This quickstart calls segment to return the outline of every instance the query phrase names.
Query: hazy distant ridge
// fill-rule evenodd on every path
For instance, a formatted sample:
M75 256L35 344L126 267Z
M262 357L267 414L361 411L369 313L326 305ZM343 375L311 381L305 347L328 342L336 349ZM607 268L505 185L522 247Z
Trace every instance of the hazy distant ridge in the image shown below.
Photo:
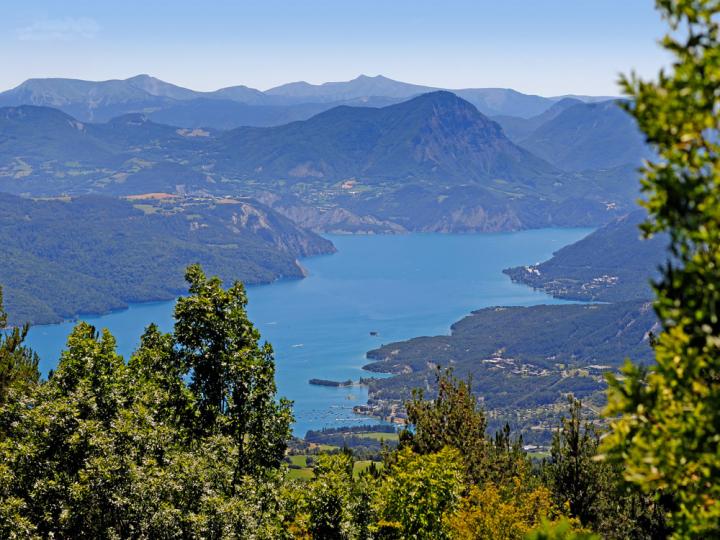
M305 82L294 82L263 91L239 85L208 92L199 92L168 83L147 75L139 75L124 80L90 81L57 78L29 79L15 88L0 93L0 106L37 105L58 108L82 121L101 122L122 114L141 112L161 122L187 127L213 127L225 129L244 125L259 126L279 125L290 121L305 119L339 104L381 106L405 100L423 93L439 90L449 90L476 106L481 113L489 116L504 115L527 118L541 114L563 97L545 97L524 94L511 89L494 88L460 89L439 88L405 83L380 76L370 77L362 75L350 81L332 82L316 85ZM576 96L583 101L595 101L608 98Z

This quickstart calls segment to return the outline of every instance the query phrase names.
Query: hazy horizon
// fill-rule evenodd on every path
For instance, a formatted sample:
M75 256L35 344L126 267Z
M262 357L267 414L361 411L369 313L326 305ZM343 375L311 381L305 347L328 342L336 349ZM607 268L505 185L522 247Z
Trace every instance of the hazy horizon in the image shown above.
M23 82L30 80L39 80L56 79L81 80L86 82L97 83L107 82L117 80L125 80L137 77L147 76L153 78L191 90L201 92L209 91L211 92L231 87L244 86L256 89L265 92L284 85L299 83L306 83L314 85L333 84L349 82L362 77L367 77L371 78L382 77L398 82L422 86L432 86L414 81L401 80L381 74L374 75L360 74L345 81L335 80L315 82L305 81L307 80L287 81L276 86L262 89L253 87L242 82L223 87L214 88L206 90L180 85L171 80L165 80L150 73L139 73L128 77L115 77L107 79L98 80L68 77L35 77L27 79ZM549 98L576 95L600 96L601 97L622 97L618 94L611 95L591 94L580 94L567 92L562 94L549 95L529 94L527 95L536 95ZM455 88L437 86L437 90L446 90L450 91L467 89L472 88L482 88L493 89L491 88L518 90L507 86L489 87L477 87ZM18 87L16 86L8 88L0 88L0 93Z
M656 43L663 26L651 0L630 3L614 0L595 3L573 0L554 0L543 3L515 0L502 2L450 0L439 10L434 2L402 0L388 3L372 0L363 3L316 0L294 3L271 0L260 3L219 0L207 3L186 0L173 3L171 7L133 0L120 4L70 0L60 5L49 0L39 0L31 5L12 0L5 5L0 44L8 52L0 77L0 90L10 89L28 79L57 77L90 80L122 79L145 73L171 83L203 92L240 84L263 90L290 82L305 81L314 84L355 79L359 74L378 75L413 84L449 88L511 88L524 93L551 96L570 94L618 96L617 80L619 73L635 70L642 75L652 75L666 60Z

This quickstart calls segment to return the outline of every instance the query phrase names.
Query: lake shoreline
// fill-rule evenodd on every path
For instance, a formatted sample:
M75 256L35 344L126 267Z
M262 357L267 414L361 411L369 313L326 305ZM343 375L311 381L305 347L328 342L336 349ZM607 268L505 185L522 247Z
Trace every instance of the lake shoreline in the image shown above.
M366 353L382 344L406 340L417 336L446 334L453 323L480 307L499 304L532 305L543 303L561 303L545 294L511 282L501 271L506 266L542 261L557 250L589 233L590 229L547 229L512 233L473 235L455 235L426 233L399 235L329 236L338 249L337 253L302 258L309 272L308 278L277 280L268 285L248 285L248 310L250 319L275 350L278 395L293 399L296 419L293 432L303 434L306 430L357 424L368 419L353 413L353 407L367 404L367 386L330 387L307 384L311 378L338 381L367 379L372 373L362 368L368 363ZM157 323L162 331L172 331L174 298L164 301L132 304L125 310L107 315L82 318L98 328L108 328L118 341L118 353L128 358L138 345L140 336L149 322ZM28 345L39 352L43 375L53 368L75 321L31 327Z

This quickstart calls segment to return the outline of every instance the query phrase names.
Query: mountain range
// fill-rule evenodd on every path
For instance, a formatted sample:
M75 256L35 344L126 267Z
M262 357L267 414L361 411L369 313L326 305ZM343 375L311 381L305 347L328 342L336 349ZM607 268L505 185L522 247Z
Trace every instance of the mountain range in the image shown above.
M650 154L640 134L615 99L545 98L499 89L446 91L398 82L381 77L362 77L346 83L293 83L262 92L242 86L200 93L144 76L121 81L35 80L0 95L0 142L0 190L24 197L0 193L0 231L6 239L0 276L14 321L52 322L84 312L101 312L122 307L132 301L171 298L182 288L182 267L200 260L212 274L254 282L304 275L297 257L333 251L332 245L308 230L341 233L464 232L507 231L531 228L606 225L580 242L560 250L545 263L505 270L511 278L561 298L610 302L602 304L483 309L453 325L452 334L387 345L369 353L371 370L391 372L395 376L370 381L370 407L400 399L414 386L431 387L434 366L452 365L460 376L470 375L490 410L523 416L518 425L530 428L570 393L595 401L604 387L603 370L614 369L625 355L650 360L649 333L656 324L648 281L665 255L666 238L641 243L636 229L643 213L628 214L638 194L637 165Z
M123 80L91 81L57 78L29 79L15 88L0 93L0 106L38 105L57 108L84 122L102 122L123 114L142 113L159 122L185 127L211 127L226 129L242 126L270 126L305 119L337 105L364 106L383 106L403 101L422 94L443 89L396 81L382 76L371 77L362 75L350 81L325 83L318 85L301 82L290 83L263 91L243 86L233 86L210 92L199 92L168 83L147 75L140 75ZM545 97L523 94L512 89L490 88L450 90L477 107L480 112L488 116L505 115L528 118L544 112L563 97ZM596 101L610 98L579 96L582 101Z
M334 232L471 231L511 230L547 226L584 226L605 223L629 207L638 191L634 170L644 154L644 146L628 148L607 143L607 136L625 140L636 135L614 102L591 104L564 100L544 113L546 120L533 131L561 141L544 145L541 157L506 136L501 124L487 117L469 102L448 91L434 91L382 108L338 106L307 119L273 127L244 127L227 130L177 127L158 123L141 113L126 114L103 123L83 122L55 108L26 106L0 108L0 190L29 196L98 193L109 195L134 195L152 192L222 196L250 195L309 228ZM562 144L573 124L562 119L572 112L578 149L589 152L587 167L564 167L568 157ZM606 128L597 131L598 117ZM596 156L605 153L605 162Z

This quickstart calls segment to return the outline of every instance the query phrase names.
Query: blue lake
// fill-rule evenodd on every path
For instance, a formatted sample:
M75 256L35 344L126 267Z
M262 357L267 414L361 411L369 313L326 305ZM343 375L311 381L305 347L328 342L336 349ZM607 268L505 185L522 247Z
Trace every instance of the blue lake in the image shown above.
M529 305L561 302L524 286L511 283L501 270L506 267L539 262L549 258L554 251L587 235L591 229L544 229L524 232L473 235L416 234L393 236L329 236L339 250L336 254L302 260L309 273L306 279L249 287L249 314L265 339L273 344L276 355L279 394L294 400L295 433L302 437L308 429L375 422L365 417L353 415L352 406L366 402L366 392L362 387L332 388L308 385L310 378L345 380L369 375L360 368L366 363L365 352L382 344L423 335L447 334L451 324L475 309L496 305ZM107 327L117 338L119 352L127 358L137 345L144 328L153 321L164 330L171 331L173 302L135 304L125 311L82 318L99 328ZM74 322L33 327L29 335L29 345L40 354L43 374L54 367Z

